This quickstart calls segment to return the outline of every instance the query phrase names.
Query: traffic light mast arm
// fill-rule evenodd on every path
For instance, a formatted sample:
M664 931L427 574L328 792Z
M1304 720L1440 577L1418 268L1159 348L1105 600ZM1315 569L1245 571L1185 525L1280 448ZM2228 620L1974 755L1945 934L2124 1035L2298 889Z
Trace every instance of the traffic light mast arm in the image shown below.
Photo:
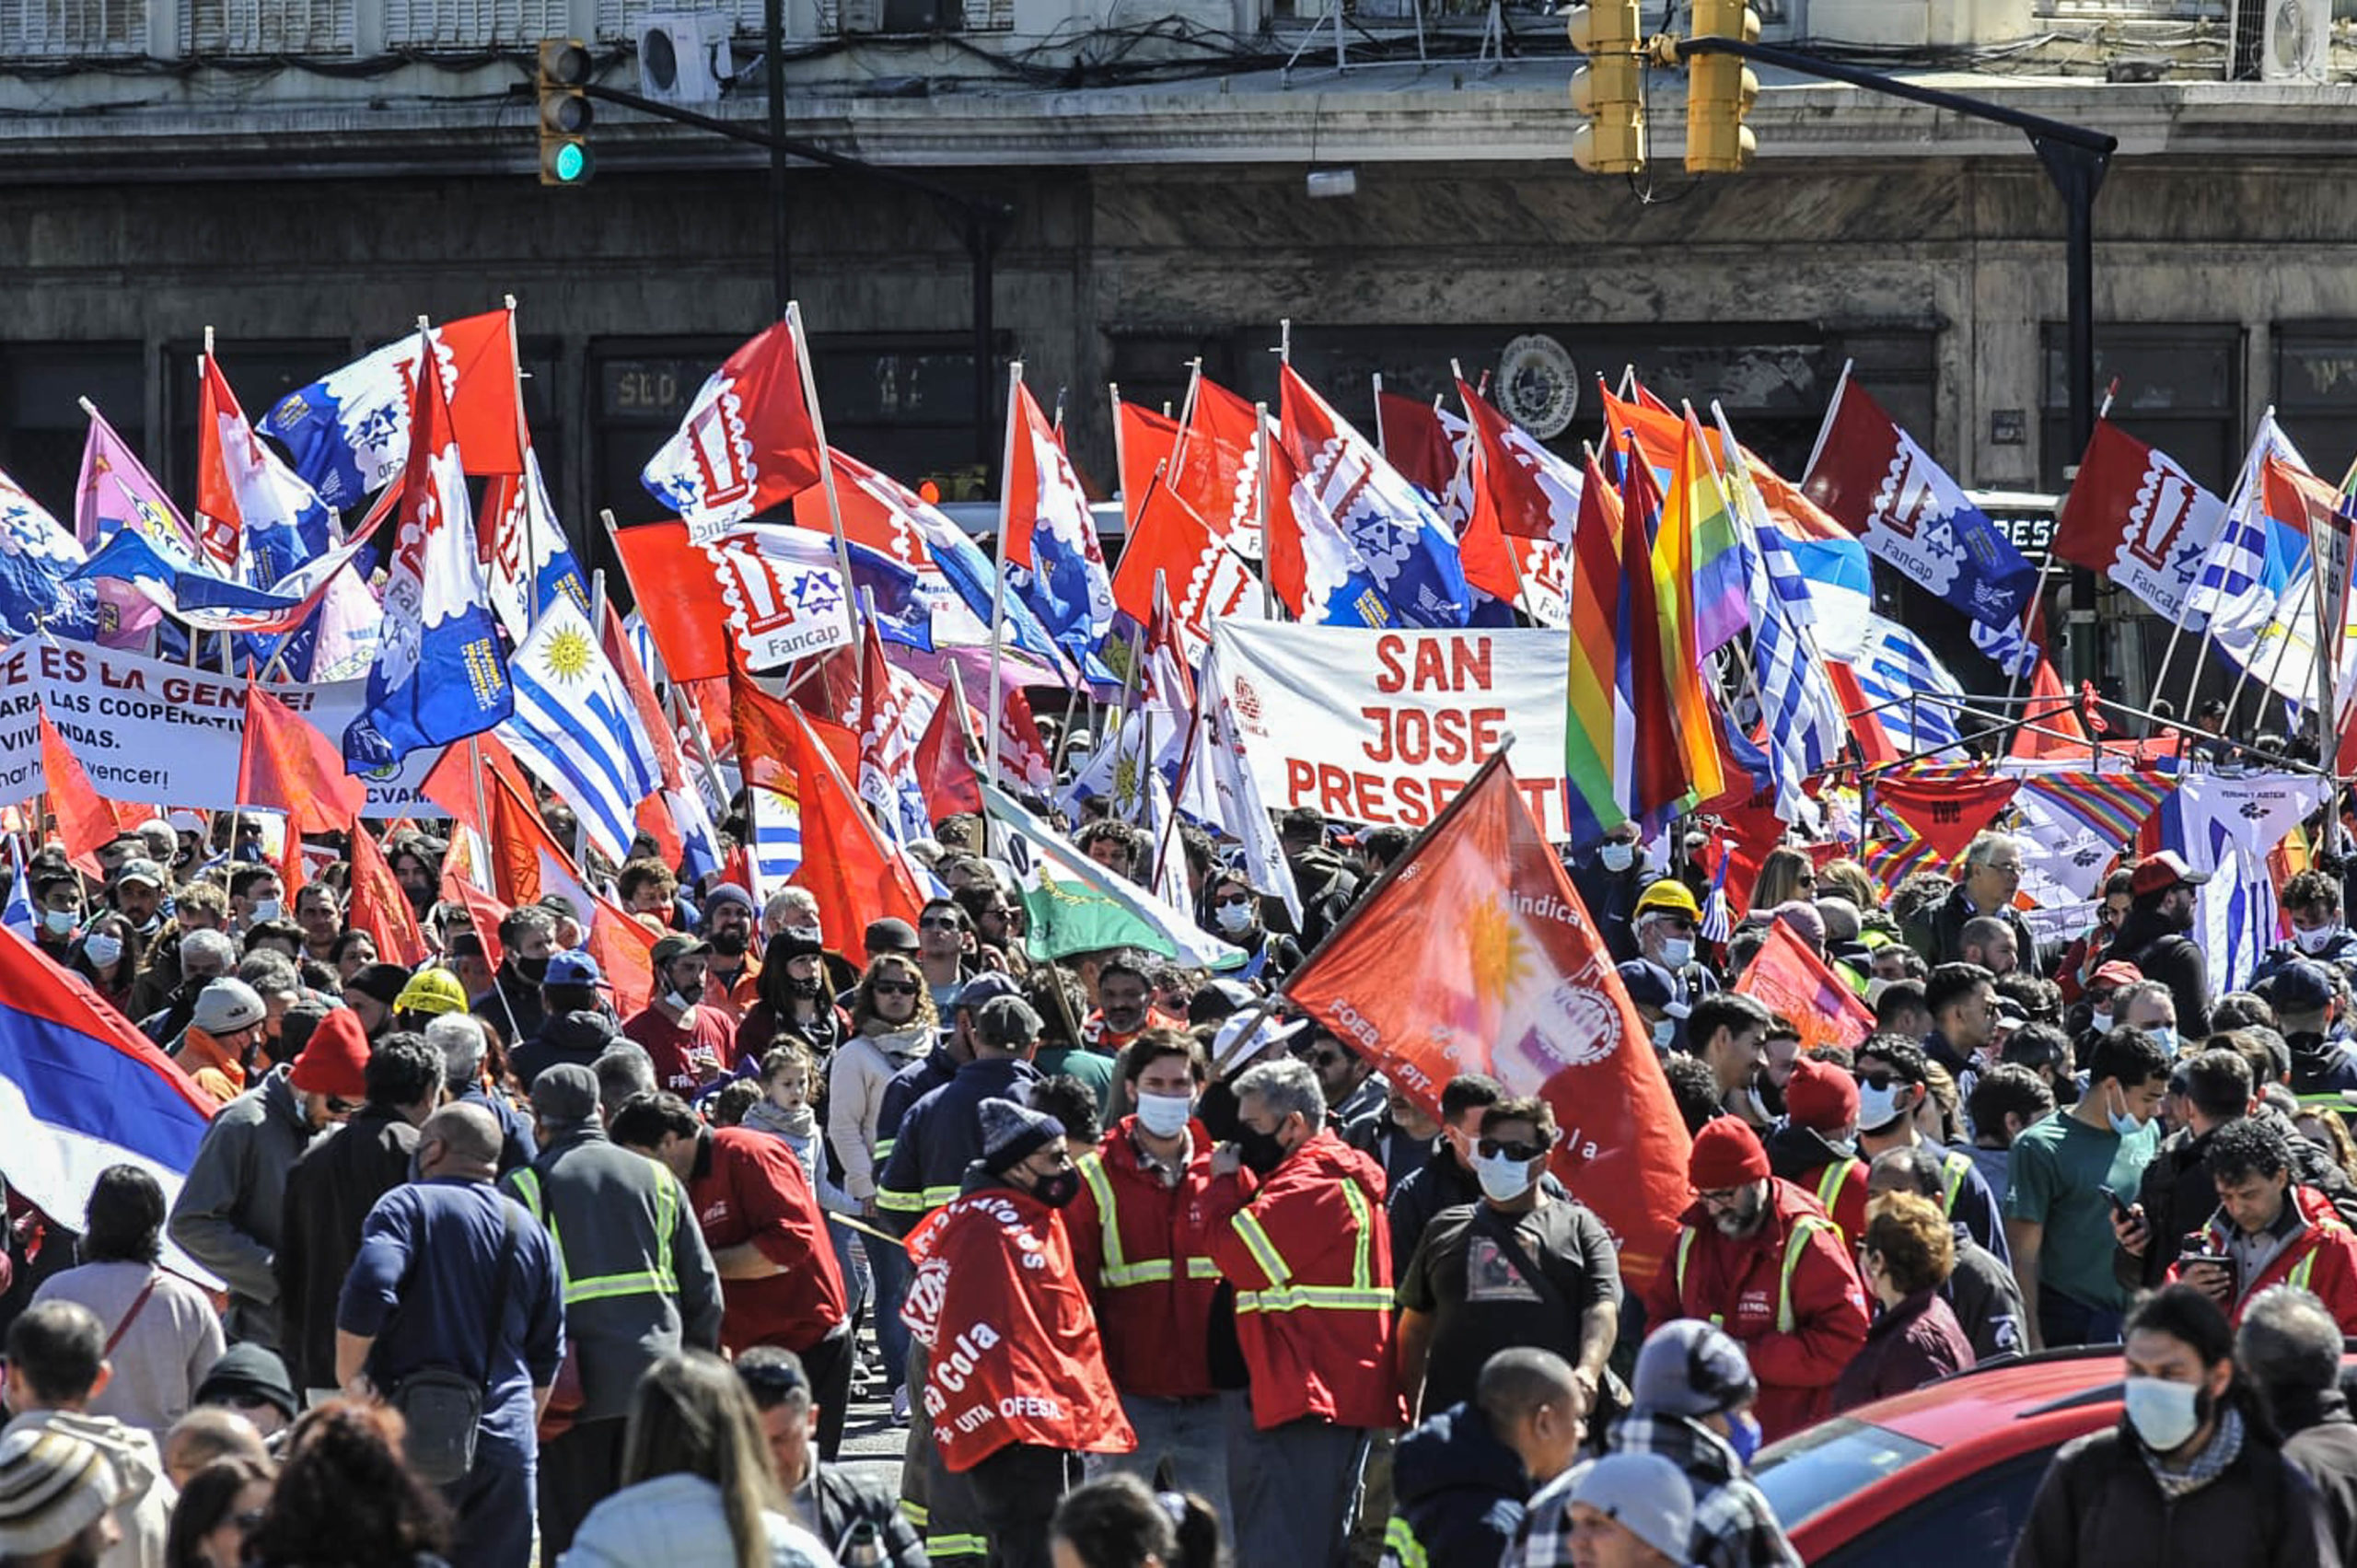
M1698 54L1730 54L1820 79L1830 80L2019 130L2026 135L2066 206L2067 371L2073 452L2083 451L2092 437L2096 419L2092 209L2118 141L2116 136L1964 95L1913 84L1875 72L1833 63L1780 48L1718 36L1667 41L1680 61ZM2093 573L2080 566L2070 572L2073 679L2090 682L2101 677Z
M1830 80L2018 129L2037 141L2058 143L2107 157L2118 149L2115 136L1954 92L1924 87L1883 74L1835 63L1782 48L1720 37L1670 40L1680 61L1696 54L1728 54L1820 79Z

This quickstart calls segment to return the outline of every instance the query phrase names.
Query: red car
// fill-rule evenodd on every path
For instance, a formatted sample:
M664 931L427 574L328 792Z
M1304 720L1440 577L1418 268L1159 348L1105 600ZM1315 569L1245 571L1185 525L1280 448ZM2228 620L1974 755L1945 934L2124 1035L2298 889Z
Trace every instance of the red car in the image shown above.
M2121 1352L2110 1346L2052 1352L1990 1365L1830 1419L1762 1450L1752 1471L1804 1561L1816 1568L2004 1562L2027 1519L2035 1492L2055 1450L2073 1437L2114 1425L2121 1419Z

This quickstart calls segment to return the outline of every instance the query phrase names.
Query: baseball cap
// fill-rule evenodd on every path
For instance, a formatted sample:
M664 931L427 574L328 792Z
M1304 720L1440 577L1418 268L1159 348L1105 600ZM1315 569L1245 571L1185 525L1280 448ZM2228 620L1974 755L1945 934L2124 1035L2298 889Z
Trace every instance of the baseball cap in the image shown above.
M651 962L658 970L683 958L707 954L711 951L708 942L686 933L672 933L662 937L652 946Z
M576 985L598 986L604 983L602 975L593 956L585 950L574 949L552 954L549 958L542 983L549 986Z
M1223 1021L1215 1036L1211 1054L1213 1062L1242 1063L1287 1040L1309 1026L1307 1017L1281 1023L1269 1015L1239 1012Z
M1024 994L1021 985L1011 976L997 970L988 970L970 978L958 990L952 1006L956 1008L977 1008L996 998L1021 998Z
M2140 967L2125 960L2115 959L2100 964L2091 977L2091 984L2115 989L2142 981L2144 978Z
M529 1098L536 1116L553 1126L577 1124L597 1119L600 1110L599 1086L595 1072L579 1063L558 1063L542 1069L530 1085Z
M2268 987L2270 1003L2280 1013L2310 1014L2328 1006L2335 993L2331 977L2320 963L2304 958L2288 963L2275 974Z
M1668 978L1652 965L1641 960L1633 959L1619 964L1617 971L1632 1003L1642 1007L1647 1007L1676 1019L1684 1019L1691 1010L1687 1005L1677 1002Z
M116 873L115 882L118 887L138 881L158 889L165 887L167 879L161 867L154 860L141 856L126 860Z
M2139 862L2131 874L2131 889L2132 895L2140 897L2180 885L2200 886L2211 880L2209 873L2194 871L2177 852L2164 850Z
M190 1021L207 1035L217 1037L237 1032L262 1023L267 1016L264 1003L253 987L233 977L223 977L210 981L198 994Z
M864 945L870 956L882 952L915 953L919 947L918 934L910 923L897 917L885 917L870 923L864 931Z

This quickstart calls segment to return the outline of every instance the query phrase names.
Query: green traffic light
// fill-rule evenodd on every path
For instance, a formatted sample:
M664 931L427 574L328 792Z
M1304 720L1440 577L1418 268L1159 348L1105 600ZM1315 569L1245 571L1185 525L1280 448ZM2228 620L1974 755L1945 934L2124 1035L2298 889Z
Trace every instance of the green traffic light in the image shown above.
M587 156L586 148L578 143L569 143L557 147L552 161L552 171L559 181L564 183L577 182L586 177L587 170Z

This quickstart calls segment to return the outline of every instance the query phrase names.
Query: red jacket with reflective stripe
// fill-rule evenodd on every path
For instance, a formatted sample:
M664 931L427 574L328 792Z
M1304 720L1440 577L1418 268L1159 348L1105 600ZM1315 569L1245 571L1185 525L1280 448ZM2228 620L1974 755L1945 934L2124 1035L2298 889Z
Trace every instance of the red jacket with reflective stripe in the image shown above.
M2306 1225L2280 1249L2247 1289L2235 1297L2228 1309L2230 1324L2239 1327L2246 1307L2260 1292L2278 1284L2293 1283L2317 1295L2345 1335L2357 1334L2357 1237L2342 1224L2329 1201L2315 1191L2293 1184L2288 1190ZM2229 1221L2215 1214L2203 1231L2213 1250L2226 1250ZM2166 1277L2172 1283L2181 1278L2181 1265L2172 1264Z
M1830 1414L1832 1386L1866 1342L1869 1317L1850 1247L1811 1194L1782 1179L1771 1179L1770 1211L1754 1235L1737 1239L1722 1234L1699 1202L1680 1217L1684 1229L1644 1297L1648 1326L1684 1317L1717 1322L1745 1351L1761 1388L1753 1413L1771 1442ZM1817 1222L1794 1254L1790 1286L1792 1328L1779 1328L1787 1250L1795 1225L1805 1218ZM1682 1289L1678 1263L1680 1248L1688 1249Z
M1248 1202L1238 1177L1216 1177L1212 1189L1210 1253L1224 1276L1237 1288L1237 1338L1251 1375L1254 1423L1264 1430L1308 1415L1353 1428L1395 1429L1406 1424L1392 1363L1391 1264L1381 1167L1323 1130L1299 1147L1262 1181Z
M1208 1362L1208 1331L1213 1302L1221 1282L1207 1244L1213 1224L1211 1205L1213 1142L1201 1123L1191 1123L1192 1158L1175 1188L1141 1164L1131 1116L1114 1125L1099 1147L1082 1156L1083 1191L1063 1214L1076 1271L1096 1304L1107 1365L1116 1387L1124 1393L1177 1400L1215 1394Z

